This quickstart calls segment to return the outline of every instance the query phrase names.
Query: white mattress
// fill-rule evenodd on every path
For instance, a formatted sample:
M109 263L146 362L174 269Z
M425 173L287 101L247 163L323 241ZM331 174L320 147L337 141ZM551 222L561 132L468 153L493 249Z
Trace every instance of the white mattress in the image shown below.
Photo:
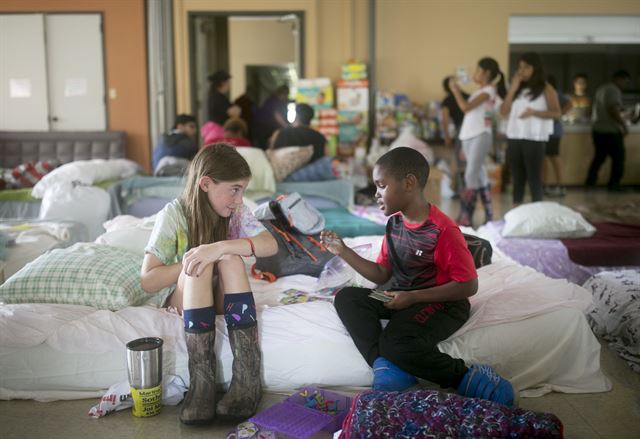
M511 379L522 396L537 396L552 390L571 393L608 391L612 387L600 368L600 347L583 314L591 303L591 296L582 288L564 281L550 279L539 273L505 260L500 260L479 270L479 291L472 299L472 317L455 335L440 344L441 350L469 362L486 362L495 366L498 372ZM71 305L23 304L19 305L0 305L0 399L25 398L43 400L85 398L99 396L112 384L126 380L125 343L138 337L157 336L165 339L163 373L178 375L188 382L187 356L180 317L166 310L149 307L131 307L115 312ZM271 285L259 280L253 283L259 315L259 324L263 354L263 382L268 390L291 390L297 387L312 384L327 386L370 386L372 372L359 353L329 302L314 302L276 307L280 293L289 288L315 290L316 279L303 276L291 276ZM232 360L223 319L218 317L216 347L220 383L229 384ZM374 238L371 254L376 253L380 238ZM352 243L367 241L367 238L357 238Z

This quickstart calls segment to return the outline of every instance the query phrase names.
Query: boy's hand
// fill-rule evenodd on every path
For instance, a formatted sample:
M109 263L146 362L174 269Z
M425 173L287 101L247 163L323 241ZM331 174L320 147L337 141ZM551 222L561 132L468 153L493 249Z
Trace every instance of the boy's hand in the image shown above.
M342 240L335 232L327 230L323 230L320 234L320 239L322 244L333 254L339 256L346 246Z
M398 310L407 308L415 303L414 300L414 296L411 292L399 291L385 291L384 294L388 296L394 298L390 301L385 303L384 306L390 309Z

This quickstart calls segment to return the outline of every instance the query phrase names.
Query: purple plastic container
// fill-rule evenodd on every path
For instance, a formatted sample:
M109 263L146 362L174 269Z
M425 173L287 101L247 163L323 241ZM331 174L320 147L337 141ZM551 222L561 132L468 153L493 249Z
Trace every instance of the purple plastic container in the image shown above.
M305 439L322 430L332 433L340 429L343 421L351 405L352 399L350 397L316 387L303 387L282 402L274 405L252 417L250 421L265 429L276 431L293 438ZM306 390L311 395L315 392L321 395L325 400L337 402L337 410L335 415L304 406L306 398L300 395Z

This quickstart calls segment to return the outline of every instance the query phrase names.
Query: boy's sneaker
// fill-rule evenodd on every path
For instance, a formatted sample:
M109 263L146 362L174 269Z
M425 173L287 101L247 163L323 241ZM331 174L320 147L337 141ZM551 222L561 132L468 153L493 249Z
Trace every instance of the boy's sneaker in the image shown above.
M402 391L416 384L417 380L414 376L404 371L383 357L377 357L373 364L374 379L373 380L373 390L380 391Z
M458 389L458 393L465 396L485 399L500 403L507 406L513 406L515 395L512 384L507 380L498 375L491 366L475 364L470 367L461 382Z

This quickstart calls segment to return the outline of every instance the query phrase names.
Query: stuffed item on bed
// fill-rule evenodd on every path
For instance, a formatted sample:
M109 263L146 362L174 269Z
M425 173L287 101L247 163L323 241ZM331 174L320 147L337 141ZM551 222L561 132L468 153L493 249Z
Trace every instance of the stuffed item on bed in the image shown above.
M246 160L250 168L252 176L246 190L248 195L252 198L263 196L271 196L276 190L276 180L274 174L274 170L267 156L263 150L258 148L236 148L237 152Z
M266 151L267 156L272 166L276 182L281 182L289 175L309 162L313 154L313 146L309 145L310 146L291 146L274 149L270 149Z
M515 408L511 408L487 400L463 397L458 395L431 390L417 390L402 393L375 391L362 393L356 397L348 414L343 423L340 439L371 437L409 437L414 438L441 437L480 437L563 438L563 423L553 414L536 412Z
M585 282L584 287L592 293L594 302L592 308L587 317L590 324L595 334L610 342L609 346L617 352L629 365L633 370L640 373L640 269L634 270L610 271L598 273L590 278Z
M522 205L508 211L504 216L505 225L502 231L502 236L512 238L559 239L582 238L592 236L595 232L595 228L584 219L578 212L554 202L536 202Z
M118 310L127 306L140 305L152 297L140 287L140 270L142 261L139 255L120 248L92 243L77 243L68 248L52 250L26 265L0 286L0 303L45 303L87 305L100 309Z

